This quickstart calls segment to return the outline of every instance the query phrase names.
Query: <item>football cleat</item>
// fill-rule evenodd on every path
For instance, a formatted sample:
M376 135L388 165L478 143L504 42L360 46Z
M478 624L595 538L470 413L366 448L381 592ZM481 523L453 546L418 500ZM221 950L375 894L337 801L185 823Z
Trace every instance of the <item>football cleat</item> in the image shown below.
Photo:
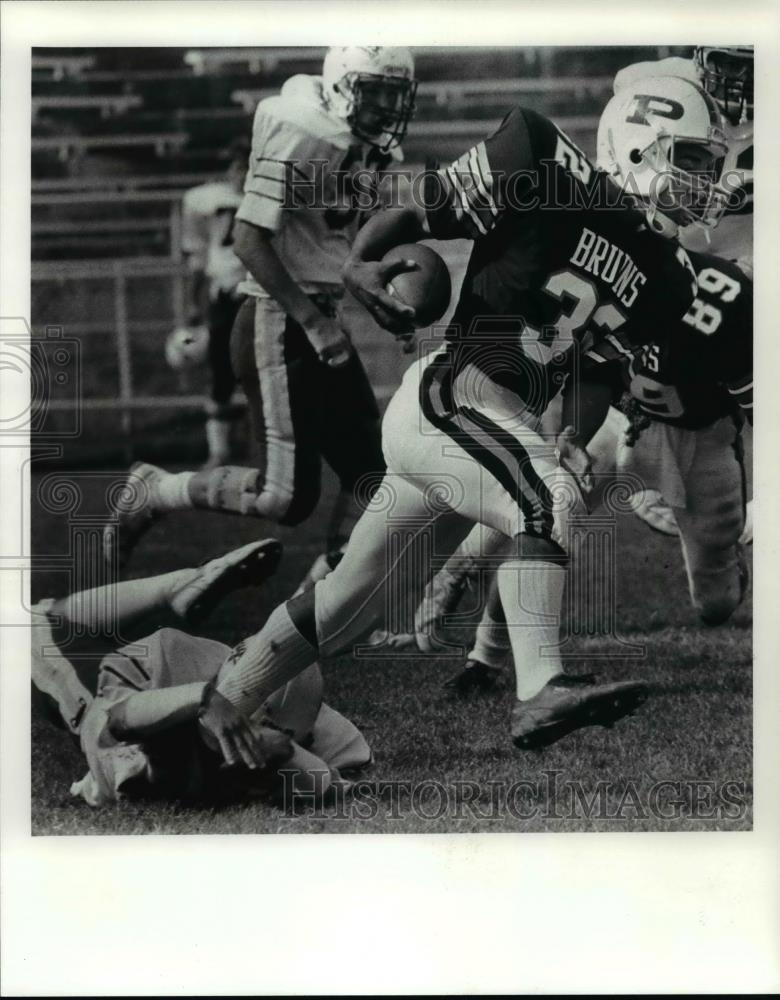
M389 650L406 651L417 653L422 652L418 644L418 637L413 633L394 633L384 629L376 629L368 635L367 644L376 647L385 647Z
M648 693L646 683L630 681L598 684L592 675L560 675L552 678L532 699L516 700L511 713L511 735L514 745L520 749L532 749L546 747L579 728L591 725L611 726L614 722L631 713L646 700Z
M222 599L230 593L241 588L259 585L272 575L278 567L282 552L282 544L274 539L265 539L251 543L207 562L199 569L196 576L173 594L168 600L172 610L189 625L195 625L210 614Z
M114 503L115 521L106 525L103 530L103 558L110 564L115 562L120 570L125 567L136 544L157 519L160 515L154 508L152 502L152 489L156 480L165 473L156 466L147 463L137 462L131 466L124 484Z
M433 639L435 626L442 623L445 617L456 610L465 592L476 577L477 573L474 563L470 562L467 566L454 573L445 568L435 575L426 589L424 596L415 614L414 641L419 650L424 653L437 652L437 647Z
M660 493L654 490L644 490L634 494L630 501L635 515L645 522L653 530L671 537L679 537L679 528L672 508L667 505Z
M500 668L493 667L471 658L460 671L445 682L443 687L460 697L469 697L475 694L486 694L495 692L499 689L503 672Z

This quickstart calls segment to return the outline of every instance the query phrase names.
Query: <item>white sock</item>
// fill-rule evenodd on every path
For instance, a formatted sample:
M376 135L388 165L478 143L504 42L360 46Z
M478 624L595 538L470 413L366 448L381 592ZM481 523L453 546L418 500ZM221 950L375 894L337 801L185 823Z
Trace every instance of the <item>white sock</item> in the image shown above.
M467 659L474 659L486 665L498 668L502 667L511 649L509 632L505 620L497 621L493 619L486 604L482 616L476 631L473 648L468 655Z
M191 472L176 473L166 473L162 475L155 481L152 492L152 503L157 511L169 511L187 509L194 506L189 493L189 484L195 473Z
M561 607L567 571L561 566L542 560L512 559L500 565L497 576L500 596L507 622L515 668L517 698L523 700L531 698L554 676L562 672L559 648Z
M216 689L247 717L258 709L272 693L316 660L318 651L301 635L290 618L286 605L282 604L272 612L261 631L238 644L220 669Z

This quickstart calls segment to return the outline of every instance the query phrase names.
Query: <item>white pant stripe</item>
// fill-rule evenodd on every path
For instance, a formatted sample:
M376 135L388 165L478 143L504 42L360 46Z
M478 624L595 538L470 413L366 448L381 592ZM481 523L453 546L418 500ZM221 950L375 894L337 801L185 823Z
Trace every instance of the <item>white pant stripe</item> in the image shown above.
M265 458L265 479L262 493L258 496L255 506L259 513L274 519L283 517L294 497L295 441L284 352L284 335L287 319L286 315L273 300L257 298L255 302L254 335L254 354L257 368L264 426Z

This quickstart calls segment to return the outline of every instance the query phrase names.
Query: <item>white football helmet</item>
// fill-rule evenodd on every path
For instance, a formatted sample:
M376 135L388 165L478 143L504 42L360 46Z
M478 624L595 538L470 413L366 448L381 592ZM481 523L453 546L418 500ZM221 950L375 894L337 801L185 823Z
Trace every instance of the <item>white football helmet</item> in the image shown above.
M167 363L174 371L181 371L197 367L204 363L208 355L209 345L209 333L206 325L200 326L185 326L174 329L167 339L165 346L165 355Z
M721 124L720 114L712 98L696 84L678 77L649 77L633 81L610 100L600 118L597 141L597 163L621 189L639 199L644 208L648 225L670 237L676 235L678 227L693 225L709 229L716 226L727 204L727 195L718 186L728 146Z
M330 112L344 120L356 137L386 152L402 143L414 108L414 101L417 85L414 79L414 62L409 48L377 46L329 48L323 64L323 97Z
M694 50L694 61L703 89L713 97L724 116L731 125L740 125L753 120L754 76L754 52L752 46L709 47L697 46Z

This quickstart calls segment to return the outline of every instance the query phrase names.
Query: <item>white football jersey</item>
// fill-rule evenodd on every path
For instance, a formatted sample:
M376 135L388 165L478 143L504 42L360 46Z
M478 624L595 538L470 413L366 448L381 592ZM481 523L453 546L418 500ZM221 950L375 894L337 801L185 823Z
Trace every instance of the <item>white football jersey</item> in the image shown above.
M357 142L344 121L330 114L323 103L320 77L297 75L286 82L279 95L261 101L255 112L250 163L242 201L236 217L273 233L273 245L285 267L306 292L341 285L340 271L356 234L361 208L369 209L374 181L365 161L372 148ZM258 297L268 294L249 274L239 290ZM361 193L358 206L353 195L358 187Z
M200 185L185 192L182 205L182 250L190 258L190 265L193 270L204 270L210 282L210 296L213 300L220 291L233 292L244 276L244 267L232 249L232 233L234 217L242 199L241 193L225 180Z

